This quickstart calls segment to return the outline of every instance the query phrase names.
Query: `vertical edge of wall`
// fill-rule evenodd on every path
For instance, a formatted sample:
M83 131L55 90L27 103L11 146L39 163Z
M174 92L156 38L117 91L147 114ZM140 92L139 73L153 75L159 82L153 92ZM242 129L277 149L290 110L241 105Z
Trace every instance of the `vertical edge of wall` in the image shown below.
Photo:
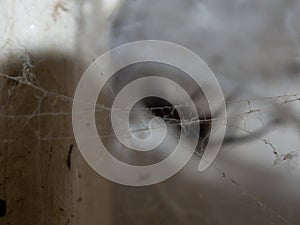
M21 3L13 1L1 3L0 17L5 19L4 24L4 35L0 40L1 51L0 57L0 198L1 202L6 203L7 210L3 211L4 203L0 207L0 224L8 225L38 225L43 224L50 225L54 224L61 225L109 225L111 220L110 207L110 183L94 172L83 159L76 145L72 132L71 113L72 100L77 83L87 65L85 58L90 58L89 51L95 48L93 44L88 42L91 46L86 53L82 52L76 56L76 47L85 48L86 44L81 42L75 38L71 38L78 22L77 12L80 8L81 1L71 1L66 5L61 5L62 1L48 0L43 2L28 0ZM44 11L42 17L34 18L39 15L41 7ZM87 22L91 23L95 17L91 17ZM24 33L23 29L29 29L30 33ZM25 9L26 3L32 6ZM92 31L96 28L90 25ZM84 33L89 36L90 32ZM30 49L33 45L35 50Z
M74 93L74 74L78 74L78 64L75 59L58 52L54 52L33 57L32 62L34 66L32 72L37 79L16 81L13 77L23 75L24 65L18 56L13 56L1 65L1 73L13 76L12 78L0 77L0 105L0 130L0 196L7 204L7 211L5 216L0 219L2 224L21 225L58 224L68 225L83 224L101 224L106 225L110 224L110 206L109 183L93 171L86 163L77 149L72 130L71 115L72 97Z
M37 58L44 57L42 61L35 65L36 60L31 61L35 68L28 68L28 75L32 74L35 78L27 80L24 76L24 63L23 56L12 55L2 67L1 72L10 76L23 76L24 80L16 81L11 78L1 78L1 112L2 118L0 122L1 136L1 196L7 203L7 214L1 219L6 224L22 224L26 225L43 224L71 224L75 217L73 200L74 192L72 188L73 178L72 168L68 167L67 160L70 147L74 142L71 136L71 123L68 115L55 115L55 112L69 112L71 102L67 102L47 92L50 91L67 95L71 88L68 82L72 74L72 60L65 56L59 56L53 53L35 57ZM47 91L43 91L38 87L42 87Z

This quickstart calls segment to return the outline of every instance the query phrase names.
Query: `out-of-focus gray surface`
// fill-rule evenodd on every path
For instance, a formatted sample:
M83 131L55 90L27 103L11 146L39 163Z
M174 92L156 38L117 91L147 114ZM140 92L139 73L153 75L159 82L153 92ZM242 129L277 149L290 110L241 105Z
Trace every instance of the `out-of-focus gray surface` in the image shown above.
M145 188L130 188L115 186L115 206L112 211L115 224L259 224L297 224L300 219L297 213L300 209L299 170L298 154L300 145L298 129L299 125L299 81L300 64L299 60L300 20L300 1L254 0L239 0L167 1L123 1L119 12L114 15L110 36L110 42L112 47L129 42L147 39L171 41L189 48L205 60L217 77L227 98L226 104L228 109L228 137L252 136L249 141L241 142L237 140L228 145L224 145L213 166L203 173L197 172L198 161L196 156L180 174L161 184ZM126 76L119 78L125 83ZM262 133L256 131L263 129ZM276 119L276 123L270 122ZM119 150L122 153L122 145Z

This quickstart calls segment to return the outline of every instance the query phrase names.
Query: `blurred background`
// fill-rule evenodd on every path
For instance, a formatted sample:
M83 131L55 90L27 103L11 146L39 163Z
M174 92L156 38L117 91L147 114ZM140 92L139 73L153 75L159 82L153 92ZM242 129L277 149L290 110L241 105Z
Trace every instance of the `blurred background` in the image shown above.
M46 0L42 1L24 0L0 1L0 125L0 224L11 225L57 224L68 225L112 225L181 224L233 225L298 224L300 204L299 132L300 124L299 108L300 90L300 0L294 0L128 0ZM145 187L128 187L113 183L100 176L89 167L77 148L72 129L72 101L76 87L83 73L95 59L109 49L128 42L149 39L171 41L191 49L206 62L217 78L223 90L226 102L228 118L225 140L217 159L205 172L198 172L199 156L195 155L179 173L162 183ZM106 85L106 91L99 98L99 104L109 105L120 88L131 80L130 73L138 71L161 71L158 65L147 65L144 69L134 68L130 71L121 71L117 77ZM122 155L123 147L116 140L107 122L109 111L100 109L96 114L97 124L104 129L103 137L112 152L124 160L135 161L141 156ZM145 104L148 108L167 105L158 101ZM188 81L177 71L174 76L183 83ZM200 90L195 94L199 99L204 97ZM197 106L206 111L207 104Z

